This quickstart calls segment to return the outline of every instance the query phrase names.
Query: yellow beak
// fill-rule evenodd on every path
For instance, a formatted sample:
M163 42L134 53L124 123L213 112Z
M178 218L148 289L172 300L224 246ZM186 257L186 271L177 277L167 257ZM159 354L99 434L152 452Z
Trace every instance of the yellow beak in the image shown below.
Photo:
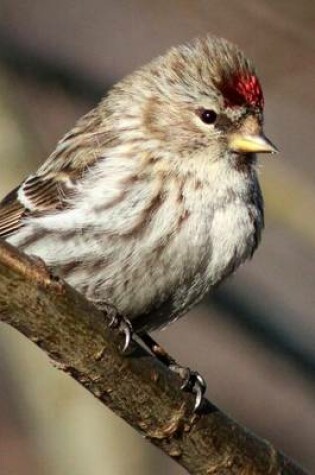
M229 140L229 145L230 149L236 152L253 153L278 153L278 149L272 143L272 142L261 133L256 135L250 135L252 134L245 135L241 133L236 133L231 136Z

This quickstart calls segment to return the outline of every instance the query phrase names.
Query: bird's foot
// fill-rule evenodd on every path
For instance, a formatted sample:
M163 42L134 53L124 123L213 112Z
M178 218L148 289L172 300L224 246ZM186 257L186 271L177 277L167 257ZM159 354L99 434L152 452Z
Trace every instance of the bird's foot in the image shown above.
M122 348L120 349L122 353L126 353L130 345L133 333L133 330L131 322L126 318L116 313L116 314L111 316L110 318L109 325L108 323L109 328L118 329L119 333L123 334L124 338L124 340Z
M94 300L93 302L96 307L105 314L107 324L109 328L113 329L117 329L120 334L123 334L124 340L122 347L120 349L122 353L126 353L130 345L132 338L133 334L133 330L131 322L126 318L119 314L115 307L102 301L98 301Z
M181 389L192 393L195 395L195 401L194 410L195 412L200 408L203 396L206 390L206 383L203 377L197 372L193 371L189 368L181 366L166 352L164 348L159 345L149 334L143 332L139 337L142 341L159 360L172 371L176 373L182 380Z
M195 412L200 408L203 396L204 396L207 386L205 379L196 371L191 370L190 368L181 366L176 363L169 366L172 371L179 375L182 380L181 390L190 392L195 395L195 401L194 410Z

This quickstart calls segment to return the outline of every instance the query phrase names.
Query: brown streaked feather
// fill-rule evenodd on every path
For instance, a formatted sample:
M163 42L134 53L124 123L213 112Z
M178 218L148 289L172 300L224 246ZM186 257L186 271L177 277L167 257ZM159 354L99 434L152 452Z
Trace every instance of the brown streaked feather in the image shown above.
M78 120L77 124L59 141L55 150L39 169L38 175L48 175L60 172L64 175L71 173L73 178L80 178L87 167L92 166L102 155L106 146L112 141L112 137L109 133L106 123L106 117L104 117L104 108L100 114L99 106Z
M13 233L20 228L21 219L25 210L24 206L20 204L17 198L17 195L19 187L12 191L5 197L1 203L0 210L0 237L6 237Z
M73 190L73 186L69 187L69 183L73 184L70 177L67 183L58 176L48 178L44 176L35 175L30 177L23 182L20 186L8 194L0 204L0 237L6 237L20 229L23 224L23 219L33 215L38 216L45 212L61 209L66 207L66 198L69 197L71 190Z
M27 178L22 184L7 195L0 204L0 237L7 237L15 232L23 226L23 219L30 216L39 216L43 213L64 209L68 206L68 200L76 191L76 184L82 177L88 168L92 166L104 155L104 151L107 145L113 141L106 127L106 117L104 117L104 108L101 116L97 107L80 119L72 130L60 140L55 150L39 169L37 173Z

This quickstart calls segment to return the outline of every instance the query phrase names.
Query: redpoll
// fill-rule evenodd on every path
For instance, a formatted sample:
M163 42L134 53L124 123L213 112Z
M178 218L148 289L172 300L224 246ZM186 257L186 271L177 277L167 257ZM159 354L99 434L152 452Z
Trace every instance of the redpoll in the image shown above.
M109 303L130 320L135 331L140 333L161 327L178 318L252 255L259 243L263 226L263 201L256 171L256 152L276 152L275 148L262 132L263 116L263 93L252 64L236 46L224 40L209 36L171 50L115 85L97 107L78 121L76 125L58 144L56 149L34 175L30 176L3 200L0 210L0 234L27 253L39 256L63 278L101 308Z

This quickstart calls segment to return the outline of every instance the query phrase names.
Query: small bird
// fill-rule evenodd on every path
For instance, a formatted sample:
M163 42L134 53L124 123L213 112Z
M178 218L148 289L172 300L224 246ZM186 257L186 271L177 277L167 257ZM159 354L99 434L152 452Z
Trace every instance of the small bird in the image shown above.
M166 325L179 318L253 254L259 243L264 223L262 193L258 182L256 152L277 152L275 147L263 134L263 93L253 65L238 47L223 39L207 36L172 49L127 77L113 87L95 109L85 115L59 142L55 150L38 170L7 196L0 205L0 235L25 252L42 258L49 267L101 309L113 305L124 318L120 323L128 334L126 322L130 321L134 331L140 335ZM199 374L194 381L204 384Z

